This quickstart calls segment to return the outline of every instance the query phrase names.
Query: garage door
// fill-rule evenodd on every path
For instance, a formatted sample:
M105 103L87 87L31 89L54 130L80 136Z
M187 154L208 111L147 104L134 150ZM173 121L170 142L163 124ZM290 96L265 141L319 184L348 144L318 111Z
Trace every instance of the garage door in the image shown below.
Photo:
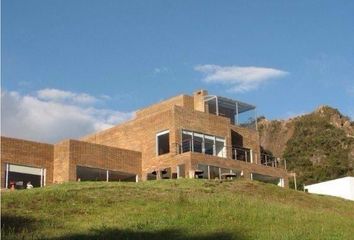
M5 180L5 184L7 188L10 188L10 185L15 184L15 188L20 189L26 188L27 183L31 182L34 188L35 187L40 187L45 186L46 182L46 170L45 168L41 168L22 165L8 164L6 164Z

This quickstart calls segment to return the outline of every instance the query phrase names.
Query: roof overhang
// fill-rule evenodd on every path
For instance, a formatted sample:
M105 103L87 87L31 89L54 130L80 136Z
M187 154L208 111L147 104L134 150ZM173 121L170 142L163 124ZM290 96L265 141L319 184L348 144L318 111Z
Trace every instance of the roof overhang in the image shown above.
M238 112L239 114L245 112L252 110L253 110L257 107L256 106L246 103L236 100L231 99L224 97L213 95L208 95L204 97L204 101L206 102L213 101L217 101L219 107L224 108L231 109L233 110L238 109Z

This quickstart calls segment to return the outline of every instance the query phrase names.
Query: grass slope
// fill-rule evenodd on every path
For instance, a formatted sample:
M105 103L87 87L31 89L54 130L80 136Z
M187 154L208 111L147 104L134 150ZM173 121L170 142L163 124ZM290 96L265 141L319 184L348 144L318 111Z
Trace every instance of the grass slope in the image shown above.
M1 199L2 239L170 239L299 239L353 239L354 233L354 202L347 201L332 197L317 196L252 181L242 180L231 182L221 182L198 180L163 180L137 183L100 183L92 182L70 183L52 186L46 188L3 193Z

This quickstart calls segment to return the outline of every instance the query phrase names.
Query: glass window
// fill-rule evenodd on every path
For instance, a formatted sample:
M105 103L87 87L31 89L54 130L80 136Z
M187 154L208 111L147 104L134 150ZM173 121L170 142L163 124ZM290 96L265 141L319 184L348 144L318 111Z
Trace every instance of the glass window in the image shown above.
M211 99L207 101L205 101L205 112L209 112L211 114L217 115L217 108L216 104L217 106L216 98L212 98L214 99Z
M225 139L223 138L218 137L201 133L197 133L183 130L182 133L182 142L181 144L182 148L182 152L186 152L190 151L208 154L208 155L212 155L226 158L226 152Z
M215 138L211 136L205 135L204 142L204 144L205 154L212 155L214 155L214 144Z
M182 131L182 142L181 146L182 148L182 152L187 152L192 151L192 132L184 131Z
M220 178L219 171L219 167L211 166L209 166L210 172L210 179L218 179Z
M202 153L203 151L203 134L195 133L193 135L193 148L194 152L197 152Z
M196 171L196 178L204 179L208 179L208 165L200 164L198 164L197 167L198 169Z
M225 141L225 140L218 138L216 138L216 142L215 146L216 150L216 155L219 157L226 157Z
M165 154L170 152L169 135L169 131L166 131L159 133L156 135L157 141L157 154L160 155Z
M103 169L80 166L77 166L76 169L77 180L84 181L106 181L107 179L107 171Z
M109 181L120 181L131 182L135 182L136 180L136 176L137 175L128 173L117 171L109 171Z

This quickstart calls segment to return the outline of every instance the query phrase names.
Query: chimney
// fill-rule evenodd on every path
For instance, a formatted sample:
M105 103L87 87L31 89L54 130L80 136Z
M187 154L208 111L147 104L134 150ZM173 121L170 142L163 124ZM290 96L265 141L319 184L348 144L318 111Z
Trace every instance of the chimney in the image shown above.
M194 91L194 110L199 111L205 112L204 101L204 96L207 96L209 91L201 89L203 90Z

